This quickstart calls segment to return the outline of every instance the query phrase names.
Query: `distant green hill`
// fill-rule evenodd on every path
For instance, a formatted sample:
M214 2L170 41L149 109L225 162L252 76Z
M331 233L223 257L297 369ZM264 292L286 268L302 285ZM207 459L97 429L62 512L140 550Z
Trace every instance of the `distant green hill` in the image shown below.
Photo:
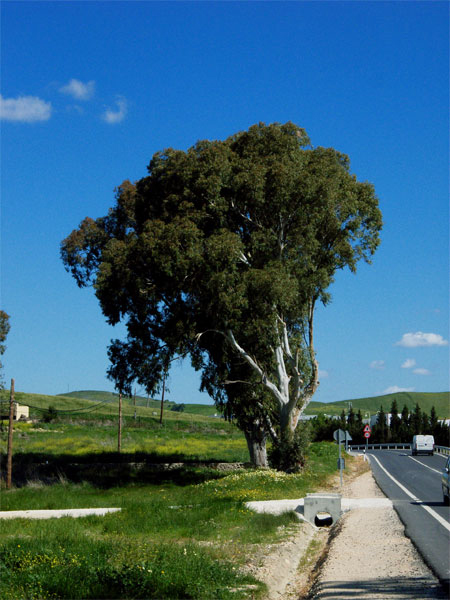
M418 402L422 410L429 415L433 405L439 418L450 418L450 392L432 393L410 392L398 392L393 394L327 403L312 401L304 413L310 415L322 413L332 415L339 415L343 410L348 411L350 401L354 412L375 414L382 405L385 412L389 412L395 397L400 412L405 404L411 412ZM16 392L15 397L17 402L34 407L38 410L47 409L50 405L60 411L74 412L81 417L85 411L95 410L104 414L113 414L117 413L118 394L104 391L75 391L65 394L54 396ZM169 401L164 403L164 410L166 414L190 417L210 417L220 413L214 405L194 404L186 404L182 414L170 410L176 403ZM137 395L136 400L136 408L141 416L159 414L161 400L149 399ZM124 414L134 415L134 402L132 398L123 398ZM9 399L9 391L5 390L0 393L0 400L6 403Z
M102 391L88 390L83 391L74 391L63 394L59 394L58 396L69 398L74 398L88 400L95 402L117 402L119 397L118 393ZM157 408L160 404L159 400L145 398L147 397L136 396L136 406L142 406L150 408ZM129 397L124 396L123 399L124 404L134 404L134 399Z
M101 391L85 390L87 391L75 391L59 395L59 397L72 398L88 400L95 402L118 402L118 394L116 393ZM208 416L213 416L218 412L216 407L212 404L208 405L200 404L185 404L184 412L190 414L196 414ZM141 407L147 407L155 410L160 408L161 403L160 399L149 399L136 395L136 406ZM164 410L169 410L177 404L169 400L164 403ZM134 398L124 397L123 400L126 405L134 406Z
M439 418L450 418L450 392L431 393L413 392L399 392L380 396L370 397L343 401L339 401L331 403L311 402L305 412L308 415L323 413L331 415L336 415L341 414L342 410L348 411L350 401L354 412L361 410L362 413L367 412L373 415L382 407L385 412L389 412L394 399L396 399L399 411L406 405L411 412L418 402L422 411L429 415L433 405Z
M417 402L423 411L429 415L433 405L439 418L450 418L450 392L431 393L419 392L398 392L381 396L370 397L350 400L345 400L327 403L312 401L304 413L310 415L322 413L332 415L340 415L343 409L347 412L351 401L354 412L358 411L376 414L382 405L385 412L389 412L395 397L400 412L406 404L409 411L413 410ZM110 392L94 391L75 391L64 395L65 397L82 398L97 402L117 400L118 395ZM192 404L185 404L185 412L190 414L209 415L219 414L214 405ZM148 404L149 408L160 409L160 400L151 399ZM147 398L136 396L136 406L147 406ZM170 410L175 403L169 401L165 404L166 410ZM125 399L125 403L132 403L132 399Z
M41 418L45 411L52 407L58 411L59 415L74 419L93 419L97 418L104 419L116 418L118 410L118 395L110 392L92 391L72 392L68 394L55 396L39 394L35 394L15 391L15 400L20 404L30 406L30 418ZM177 412L170 410L174 406L174 402L164 402L164 420L171 420L191 422L210 421L211 417L217 412L213 405L186 405L184 412ZM161 402L157 400L150 400L147 408L146 404L147 398L136 398L136 408L132 399L124 397L123 406L123 417L133 417L136 411L138 417L150 418L159 420ZM0 394L0 402L3 407L9 405L9 390L2 390ZM9 411L5 410L5 415Z

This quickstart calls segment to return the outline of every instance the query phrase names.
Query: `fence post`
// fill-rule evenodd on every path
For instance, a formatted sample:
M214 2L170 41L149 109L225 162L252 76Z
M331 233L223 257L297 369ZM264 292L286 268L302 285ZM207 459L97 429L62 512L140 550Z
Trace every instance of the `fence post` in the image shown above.
M14 387L15 383L14 379L11 379L10 400L9 425L8 436L7 459L7 489L11 489L12 481L12 457L13 435L13 416L14 394Z

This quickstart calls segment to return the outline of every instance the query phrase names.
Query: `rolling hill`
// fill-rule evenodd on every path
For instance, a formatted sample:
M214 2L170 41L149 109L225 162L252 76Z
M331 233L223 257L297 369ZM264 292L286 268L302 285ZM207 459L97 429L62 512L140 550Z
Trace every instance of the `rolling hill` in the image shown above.
M411 392L398 392L393 394L325 403L312 401L304 413L308 416L321 413L331 415L340 415L343 409L347 413L350 402L355 412L375 414L382 405L384 412L389 412L394 399L396 399L399 411L406 405L410 412L418 402L423 412L430 414L431 409L434 405L439 418L450 418L450 392L431 393ZM98 405L98 410L105 413L113 413L117 412L118 394L104 391L85 390L87 391L75 391L54 396L16 392L15 398L18 403L45 409L53 405L57 410L71 412L79 412L80 416L86 410L94 409ZM185 404L184 413L188 415L213 416L219 413L214 405L194 404ZM151 415L160 410L160 400L136 396L136 407ZM134 414L134 402L132 398L123 398L124 414ZM169 401L164 403L164 411L175 414L171 409L176 403ZM1 402L9 401L9 392L5 389L0 395Z

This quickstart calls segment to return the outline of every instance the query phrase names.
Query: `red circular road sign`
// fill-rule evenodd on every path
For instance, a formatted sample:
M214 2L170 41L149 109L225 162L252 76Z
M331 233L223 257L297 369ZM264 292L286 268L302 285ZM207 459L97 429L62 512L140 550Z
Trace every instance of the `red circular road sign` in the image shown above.
M364 433L364 437L366 438L370 438L371 433L369 432L371 431L365 431Z

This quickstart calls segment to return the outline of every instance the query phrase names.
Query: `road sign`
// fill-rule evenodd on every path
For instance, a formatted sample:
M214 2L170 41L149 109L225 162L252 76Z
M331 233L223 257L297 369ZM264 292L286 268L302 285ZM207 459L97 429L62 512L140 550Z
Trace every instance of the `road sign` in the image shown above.
M348 431L344 431L340 429L334 431L333 436L334 440L339 443L347 441L347 442L352 440L352 438Z
M369 431L365 431L364 433L364 437L368 439L369 437L370 439L371 432Z
M370 425L367 424L364 428L364 432L369 432L370 434L371 430Z

